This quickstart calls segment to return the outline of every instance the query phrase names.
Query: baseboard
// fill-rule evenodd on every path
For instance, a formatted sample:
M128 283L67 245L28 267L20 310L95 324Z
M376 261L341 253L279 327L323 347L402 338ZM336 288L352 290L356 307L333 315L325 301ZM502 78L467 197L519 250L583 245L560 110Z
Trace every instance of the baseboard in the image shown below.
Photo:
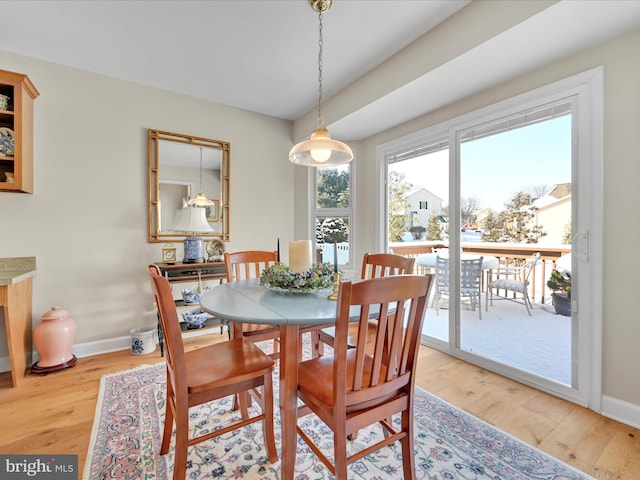
M123 336L109 339L83 343L74 345L72 349L73 354L80 358L123 350L129 350L131 347L131 336Z
M635 428L640 428L640 405L634 404L629 402L605 395L602 396L602 415Z
M90 356L131 349L131 335L117 337L103 340L74 344L72 348L72 353L78 358L88 357ZM191 330L183 333L184 338L194 337L211 333L212 329L206 328L204 329ZM0 372L9 372L11 369L9 358L7 355L0 357ZM38 361L39 357L37 352L34 348L32 362L34 363ZM154 335L154 340L158 345L157 331ZM27 365L30 369L31 364ZM217 326L212 328L218 328Z
M110 339L76 344L72 347L72 353L79 358L108 353L116 351L127 350L131 348L131 336L124 336ZM0 359L0 372L9 372L11 369L10 361L8 356L2 356ZM39 357L37 352L34 348L32 362L34 363L38 361ZM26 366L31 367L31 364Z

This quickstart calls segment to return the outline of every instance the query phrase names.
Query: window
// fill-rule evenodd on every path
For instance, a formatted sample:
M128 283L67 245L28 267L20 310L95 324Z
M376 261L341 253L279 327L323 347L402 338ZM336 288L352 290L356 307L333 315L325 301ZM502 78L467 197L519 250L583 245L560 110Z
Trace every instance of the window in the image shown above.
M353 220L353 173L353 162L346 165L327 167L318 167L312 170L311 176L315 185L312 218L314 222L314 243L316 254L316 261L333 263L336 251L339 269L351 268L353 264L353 252L350 246L353 240L352 230Z

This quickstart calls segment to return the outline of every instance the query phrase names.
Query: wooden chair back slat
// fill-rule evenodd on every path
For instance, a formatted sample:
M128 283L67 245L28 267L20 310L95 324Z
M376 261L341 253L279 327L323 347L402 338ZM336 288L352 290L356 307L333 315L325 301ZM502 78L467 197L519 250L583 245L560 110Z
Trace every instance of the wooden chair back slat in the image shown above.
M361 279L382 277L386 276L404 274L412 274L414 269L415 259L389 253L365 253L362 264Z
M342 282L338 303L343 307L342 302L349 302L349 306L360 306L358 343L350 354L356 358L353 364L353 377L342 384L336 379L334 385L336 396L366 390L375 397L375 389L405 374L412 369L418 342L411 341L419 337L426 304L426 293L430 286L431 276L402 275L402 276L379 277L355 282ZM338 347L338 339L346 341L349 334L349 313L337 319L336 328L336 350ZM373 351L367 348L364 333L373 324L377 325L376 339ZM339 363L346 365L347 350L335 353ZM379 309L375 318L376 322L371 322L370 311L374 306ZM344 312L345 308L339 308L338 312Z
M275 264L278 260L277 251L259 251L244 251L229 253L225 253L225 264L227 272L227 281L230 282L243 279L259 278L263 270L267 267Z

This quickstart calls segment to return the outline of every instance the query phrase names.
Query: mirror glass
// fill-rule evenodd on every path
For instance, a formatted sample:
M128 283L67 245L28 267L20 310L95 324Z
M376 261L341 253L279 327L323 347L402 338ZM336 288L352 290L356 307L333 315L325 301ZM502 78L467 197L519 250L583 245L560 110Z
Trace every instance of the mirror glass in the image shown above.
M213 201L214 205L205 207L207 221L213 232L196 233L199 237L210 238L218 238L224 241L229 241L229 178L230 144L226 142L181 134L148 129L149 223L149 242L167 242L180 241L192 234L179 229L178 220L185 208L195 208L188 205L189 200L194 199L198 193L202 193L209 199Z

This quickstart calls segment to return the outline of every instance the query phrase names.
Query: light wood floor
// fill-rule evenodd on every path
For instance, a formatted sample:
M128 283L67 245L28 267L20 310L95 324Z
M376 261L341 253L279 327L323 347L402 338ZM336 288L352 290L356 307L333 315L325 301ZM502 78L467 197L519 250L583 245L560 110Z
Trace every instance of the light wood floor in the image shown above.
M437 396L598 479L605 480L640 480L640 431L565 401L522 385L436 351L422 346L417 384ZM78 454L80 473L84 468L101 375L125 370L138 365L164 361L157 350L150 355L134 356L124 351L80 359L75 367L45 376L28 375L20 388L10 388L10 373L0 373L0 452L32 454ZM226 335L213 334L184 340L188 348L196 348L215 339L225 339Z

